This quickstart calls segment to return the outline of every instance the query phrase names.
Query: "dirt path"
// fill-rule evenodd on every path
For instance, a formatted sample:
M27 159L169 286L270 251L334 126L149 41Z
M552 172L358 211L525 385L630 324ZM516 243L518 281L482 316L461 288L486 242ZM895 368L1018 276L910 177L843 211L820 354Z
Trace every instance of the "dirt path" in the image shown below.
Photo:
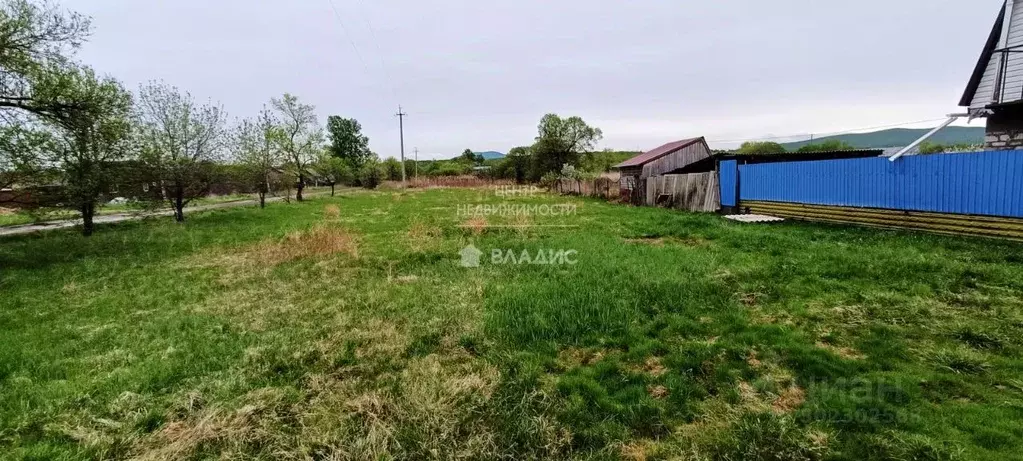
M37 223L0 227L0 237L7 236L28 234L45 231L75 227L82 224L81 218L73 219L48 221ZM173 216L173 210L163 210L159 211L136 213L122 213L106 215L99 215L94 218L95 224L102 224L115 223L155 217L166 217ZM237 207L258 205L258 200L251 199L189 207L184 210L186 214L197 212ZM306 198L318 197L329 194L329 192L319 192L311 194L306 194ZM267 203L283 201L283 197L267 198Z

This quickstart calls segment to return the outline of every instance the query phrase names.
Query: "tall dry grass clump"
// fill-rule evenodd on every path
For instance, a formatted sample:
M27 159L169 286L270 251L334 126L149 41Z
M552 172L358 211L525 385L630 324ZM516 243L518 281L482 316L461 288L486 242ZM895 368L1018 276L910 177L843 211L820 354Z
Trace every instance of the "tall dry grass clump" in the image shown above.
M309 257L330 255L343 253L358 258L358 249L355 237L342 228L328 225L318 225L308 230L293 232L278 241L264 241L257 244L246 253L259 264L268 265L274 265Z
M333 220L339 219L341 215L341 211L338 205L331 204L324 207L324 217L327 219L335 219Z
M486 218L482 216L477 216L469 219L464 222L459 227L468 231L472 236L480 236L488 229L488 223Z

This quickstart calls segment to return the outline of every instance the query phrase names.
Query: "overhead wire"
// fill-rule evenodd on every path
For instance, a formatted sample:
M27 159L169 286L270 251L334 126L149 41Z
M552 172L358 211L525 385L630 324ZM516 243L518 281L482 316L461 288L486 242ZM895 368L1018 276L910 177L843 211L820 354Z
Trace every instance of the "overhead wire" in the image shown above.
M356 9L366 25L369 31L375 47L377 50L377 55L381 69L391 88L392 95L397 101L398 99L397 90L390 72L383 58L383 52L380 46L375 29L364 10L362 0L357 0Z
M345 23L341 14L333 0L327 0L337 21L344 33L352 48L367 74L372 77L373 73L372 73L356 43L349 29ZM391 88L392 96L396 97L396 92L391 81ZM377 45L378 51L379 49L379 45Z
M712 140L707 142L714 143L734 143L790 139L804 137L826 137L863 132L888 128L893 128L910 125L925 123L937 122L946 120L946 118L933 119L908 122L853 129L835 132L817 133L802 133L783 136L770 136L745 139L725 140Z

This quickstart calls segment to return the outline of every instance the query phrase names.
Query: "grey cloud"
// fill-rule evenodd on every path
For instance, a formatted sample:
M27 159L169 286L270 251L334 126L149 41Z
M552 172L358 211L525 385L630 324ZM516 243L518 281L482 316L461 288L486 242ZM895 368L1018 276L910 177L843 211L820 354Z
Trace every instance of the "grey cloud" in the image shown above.
M1002 0L869 0L842 2L813 0L737 1L726 2L637 0L628 2L568 0L465 1L333 0L362 58L357 55L326 0L267 1L209 0L146 1L74 0L64 6L95 17L96 35L81 53L82 60L134 87L149 79L163 79L201 97L219 99L235 117L252 115L271 97L289 91L318 106L322 119L332 113L359 118L375 150L385 157L398 153L397 106L401 102L408 112L406 144L436 157L452 157L465 148L504 150L531 142L538 119L547 112L581 116L604 130L606 148L647 149L668 140L704 134L713 140L735 140L771 135L832 131L935 118L953 111Z

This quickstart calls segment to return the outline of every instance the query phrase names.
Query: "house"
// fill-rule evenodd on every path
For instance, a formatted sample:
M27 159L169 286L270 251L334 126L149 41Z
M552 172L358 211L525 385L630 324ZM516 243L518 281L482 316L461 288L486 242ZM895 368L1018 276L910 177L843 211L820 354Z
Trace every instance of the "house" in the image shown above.
M994 24L959 105L967 108L971 117L987 117L987 126L985 144L988 149L1006 150L1023 148L1023 0L1007 0L1003 5Z

